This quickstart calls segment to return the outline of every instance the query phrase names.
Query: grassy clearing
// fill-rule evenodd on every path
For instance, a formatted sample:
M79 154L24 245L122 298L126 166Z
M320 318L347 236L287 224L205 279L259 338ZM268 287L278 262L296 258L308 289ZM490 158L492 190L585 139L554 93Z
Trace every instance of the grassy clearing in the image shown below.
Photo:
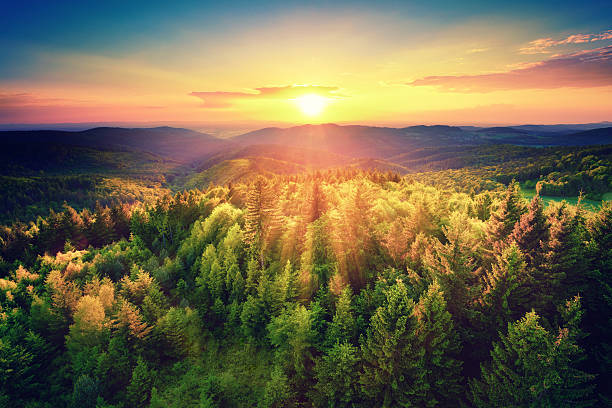
M583 198L581 201L585 208L592 210L596 210L600 208L603 201L607 201L612 200L612 192L608 192L603 195L603 199L602 201L590 200ZM565 201L570 204L575 205L578 203L578 197L565 197L551 196L541 195L542 201L547 205L552 202L558 202ZM527 189L521 186L521 193L525 198L530 199L536 194L535 189Z

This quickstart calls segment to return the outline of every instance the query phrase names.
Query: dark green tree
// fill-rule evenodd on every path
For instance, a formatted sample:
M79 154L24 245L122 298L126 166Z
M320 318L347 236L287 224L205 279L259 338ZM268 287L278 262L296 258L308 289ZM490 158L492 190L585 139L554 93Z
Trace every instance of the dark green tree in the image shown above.
M539 316L534 312L530 312L517 322L508 324L508 335L501 335L501 341L495 344L491 352L492 362L482 365L481 379L472 381L471 386L473 402L476 407L504 406L509 407L581 407L593 406L594 401L590 398L592 387L588 384L594 377L579 370L575 366L582 359L583 351L576 343L575 337L568 328L561 328L557 334L551 333L539 324Z
M451 314L447 311L446 302L439 284L435 280L420 299L415 308L415 314L417 318L417 326L416 331L420 347L424 348L423 369L426 374L426 381L430 385L425 395L414 401L416 406L451 406L457 404L463 394L462 383L460 354L461 350L460 340L455 328Z
M81 375L75 382L70 405L73 408L95 408L97 404L98 392L98 385L94 379L86 375Z
M346 342L350 344L354 342L356 338L356 323L352 305L352 290L349 285L342 290L336 304L336 309L332 321L328 326L326 337L326 343L329 347L340 342Z
M317 360L314 370L314 374L316 381L312 394L312 398L315 406L320 407L338 408L345 407L354 407L360 400L360 390L358 381L354 373L358 370L359 360L359 349L347 342L335 343L327 353Z
M512 232L516 223L520 220L521 215L525 212L525 206L520 193L520 187L518 183L514 181L509 184L497 210L491 214L487 224L487 242L490 248L495 248L499 251L506 241Z
M150 368L146 361L141 357L139 357L136 365L132 372L131 380L126 390L126 398L130 407L145 407L149 401L152 387L156 376L156 372Z
M544 248L549 236L549 228L547 219L543 212L543 205L541 199L537 193L531 201L525 214L521 215L519 222L515 226L510 236L510 240L516 242L524 256L528 267L535 268L540 268L544 260Z
M387 290L385 304L377 309L371 320L367 335L362 339L361 346L363 365L360 375L361 389L364 396L373 404L383 407L408 406L414 406L426 396L429 389L424 359L425 353L417 333L418 322L414 312L415 302L408 297L407 290L403 282L399 281Z

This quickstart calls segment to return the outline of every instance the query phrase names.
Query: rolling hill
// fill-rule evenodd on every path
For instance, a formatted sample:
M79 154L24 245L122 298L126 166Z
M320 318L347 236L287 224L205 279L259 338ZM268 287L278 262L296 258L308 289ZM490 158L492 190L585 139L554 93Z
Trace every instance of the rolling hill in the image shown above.
M324 150L336 154L358 158L389 158L424 148L446 149L450 147L504 144L531 146L564 146L598 144L612 144L612 131L610 127L570 133L564 131L556 132L543 132L509 127L475 128L466 129L450 126L415 126L403 128L375 127L347 125L324 124L322 125L306 125L287 128L266 128L244 134L230 139L235 143L243 146L267 144Z
M232 145L232 142L201 133L186 129L165 127L149 128L124 128L100 127L78 132L60 131L12 131L0 132L0 145L13 150L18 145L43 145L56 144L68 146L78 146L99 149L128 150L148 152L176 161L187 162L209 156Z

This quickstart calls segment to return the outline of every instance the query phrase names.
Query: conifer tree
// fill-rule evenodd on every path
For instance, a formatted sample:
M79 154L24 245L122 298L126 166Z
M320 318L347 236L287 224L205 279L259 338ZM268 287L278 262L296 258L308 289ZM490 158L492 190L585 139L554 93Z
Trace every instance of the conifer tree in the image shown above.
M612 202L604 202L599 211L590 218L588 224L590 239L587 249L588 256L591 260L591 265L587 273L586 287L584 291L584 303L585 307L584 326L588 328L589 336L585 338L586 349L589 353L588 360L588 366L593 368L598 376L597 383L597 393L602 405L612 405Z
M508 335L501 335L501 341L495 344L491 353L492 361L482 366L481 379L471 382L471 388L474 405L478 407L504 406L557 407L586 407L594 405L590 396L592 386L588 384L594 377L575 368L576 363L580 361L584 352L575 342L575 338L568 328L559 329L558 335L549 332L539 324L539 316L534 312L530 312L517 322L508 324Z
M510 240L516 242L521 251L524 255L528 267L535 268L539 268L542 264L544 260L544 244L548 241L549 233L549 229L547 219L543 212L543 205L538 192L532 199L525 214L521 215L519 222L514 227L510 236ZM541 279L537 275L535 279Z
M246 205L247 212L245 223L245 238L250 247L251 253L259 263L262 269L264 266L264 252L269 242L278 232L280 225L279 215L275 206L273 199L273 190L268 184L269 182L264 178L260 176L254 182L249 190Z
M346 286L342 291L336 303L336 309L332 321L328 327L326 337L326 343L329 347L339 342L346 342L350 343L354 342L356 335L356 324L352 306L352 291L350 286Z
M294 393L291 387L287 376L284 371L283 367L280 365L275 365L272 371L270 380L266 384L264 391L264 395L261 401L259 402L258 407L263 408L279 408L292 407L293 406Z
M417 318L417 327L416 331L419 338L419 346L425 350L423 369L426 373L426 380L429 386L425 396L421 396L419 400L414 401L416 406L450 406L455 405L462 395L461 378L461 363L458 358L461 348L460 340L450 313L446 310L446 303L439 284L435 280L422 296L415 308L414 312Z
M252 256L247 263L247 273L246 284L245 288L248 295L255 295L257 291L257 287L262 276L262 272L258 263Z
M587 274L585 258L585 236L584 223L580 206L570 210L564 202L550 218L550 235L545 247L544 261L540 271L544 276L541 287L541 294L553 298L553 304L559 304L565 299L585 291Z
M82 375L75 382L70 405L71 408L95 408L97 403L98 391L98 383L90 377L86 375Z
M101 246L110 243L116 238L113 220L112 220L110 211L108 207L104 207L97 201L94 213L94 220L89 232L90 237L89 240L94 246Z
M499 252L512 232L516 223L520 220L521 215L525 212L525 207L520 192L520 187L518 183L514 181L508 185L508 186L499 207L496 212L492 213L487 224L487 241L490 247L495 249Z
M156 374L155 371L150 368L145 360L141 357L139 357L136 365L132 372L131 380L126 390L126 398L131 407L143 407L147 405L149 401L152 387Z
M408 297L407 290L403 282L399 281L387 290L385 304L377 309L370 322L370 326L365 337L361 343L363 366L360 376L361 388L365 398L382 407L411 406L413 401L420 400L426 396L429 389L424 360L425 350L420 343L416 330L418 325L414 310L415 305L413 300Z
M310 193L307 220L308 223L311 223L319 219L325 210L325 205L323 193L320 187L320 179L315 179L312 183L312 188Z
M100 384L101 394L107 401L115 401L120 400L124 396L123 392L125 388L129 383L131 370L131 352L125 336L117 335L111 338L108 346L108 350L100 355L97 362L96 373L97 378L104 379Z
M483 291L479 302L483 309L483 316L486 321L487 333L492 336L499 331L504 331L508 323L516 320L526 313L525 309L534 295L531 291L533 287L530 276L527 271L524 257L516 243L512 242L508 247L503 250L502 254L497 256L496 262L492 265L491 270L487 270L483 275Z
M347 342L339 342L334 344L327 353L317 360L314 371L315 371L316 384L312 393L314 405L318 407L328 407L332 408L353 407L360 401L360 395L359 384L356 378L355 373L358 368L359 359L358 348Z
M290 261L287 261L283 269L276 278L276 286L280 293L280 298L283 299L283 302L292 302L296 298L298 293L297 280L297 274L294 270Z

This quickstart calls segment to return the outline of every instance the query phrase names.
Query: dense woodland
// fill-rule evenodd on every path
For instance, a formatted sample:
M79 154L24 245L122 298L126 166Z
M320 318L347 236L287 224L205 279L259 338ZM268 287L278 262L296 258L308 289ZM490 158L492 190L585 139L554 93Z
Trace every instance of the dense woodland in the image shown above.
M76 209L93 209L96 202L109 206L117 200L123 203L150 202L168 193L194 189L206 189L209 185L250 182L259 175L298 174L309 171L347 168L408 174L410 179L438 187L451 188L471 194L502 189L513 180L518 180L525 189L534 189L538 183L544 196L576 197L582 194L588 199L599 201L612 191L612 145L577 147L560 146L541 148L498 144L477 146L467 145L442 146L418 148L383 159L350 158L328 152L283 146L257 145L223 151L201 162L177 162L172 157L186 154L181 151L165 158L152 153L121 148L88 148L55 144L44 144L39 146L21 145L16 148L10 144L0 151L0 189L4 196L0 203L0 224L9 224L17 220L24 222L35 221L37 217L47 215L50 209L61 212L64 202Z
M485 181L472 174L457 185L419 181L419 177L347 168L339 170L261 177L163 196L154 201L100 204L78 211L67 205L34 222L13 224L0 230L0 406L57 407L398 407L454 406L571 407L603 406L612 402L612 204L606 202L596 211L561 203L544 206L538 194L530 202L521 197L517 182ZM596 180L598 162L586 156L570 156L559 171L579 171ZM561 175L549 178L551 186L563 182Z

